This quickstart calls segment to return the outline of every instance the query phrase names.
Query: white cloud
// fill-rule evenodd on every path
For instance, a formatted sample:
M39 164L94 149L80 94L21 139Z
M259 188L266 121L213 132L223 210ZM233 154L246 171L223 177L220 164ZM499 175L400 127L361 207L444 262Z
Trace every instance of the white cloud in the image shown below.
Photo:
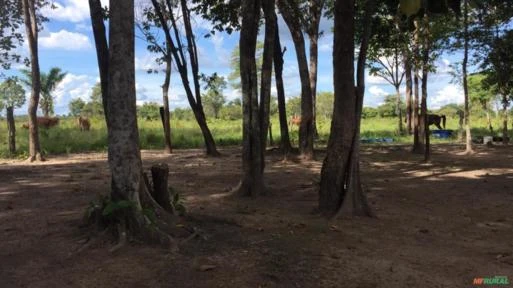
M380 96L384 96L390 94L383 89L377 86L372 86L367 90L373 95Z
M77 75L69 73L64 77L63 81L58 84L54 93L53 92L55 108L56 113L61 114L68 110L68 104L72 99L79 98L87 102L92 92L92 87L94 86L96 77L85 75Z
M464 97L463 92L461 87L453 84L448 84L431 95L428 95L428 107L431 109L437 109L443 106L451 103L455 103L460 104L464 102Z
M160 72L164 70L165 69L165 65L163 64L159 65L156 61L157 57L157 54L152 54L148 52L143 55L143 56L139 57L135 56L135 69L138 70L145 71L145 72L149 70L156 70Z
M66 30L61 30L57 32L50 32L48 36L43 36L39 39L41 47L51 49L76 50L84 50L92 48L92 44L87 36L83 34L74 32L70 32Z
M82 0L62 0L53 2L55 9L51 9L50 7L44 7L43 14L47 17L53 20L64 21L76 23L82 22L90 18L89 8L88 1Z

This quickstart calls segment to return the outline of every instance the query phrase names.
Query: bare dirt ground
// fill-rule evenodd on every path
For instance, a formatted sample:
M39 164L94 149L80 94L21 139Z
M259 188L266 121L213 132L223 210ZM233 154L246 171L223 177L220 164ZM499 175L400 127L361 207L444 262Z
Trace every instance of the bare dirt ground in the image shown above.
M105 154L83 154L51 157L49 161L34 165L13 161L0 160L0 287L362 287L471 287L474 277L508 276L513 282L513 147L480 147L477 154L469 157L460 154L461 146L435 145L432 164L422 164L420 156L411 154L407 146L363 147L363 178L370 200L378 219L346 218L328 221L312 213L317 203L317 186L322 161L300 162L292 160L284 163L277 152L270 152L267 158L266 177L270 195L255 199L226 197L228 191L239 182L241 164L239 149L224 149L222 158L206 158L200 150L183 150L171 155L164 155L158 151L143 152L145 168L162 161L170 165L170 185L185 196L188 214L201 220L196 223L207 238L190 240L179 252L133 243L114 253L107 252L115 244L104 240L79 253L87 235L79 228L83 214L89 202L98 195L109 192L109 174ZM204 265L213 265L211 270L203 271Z

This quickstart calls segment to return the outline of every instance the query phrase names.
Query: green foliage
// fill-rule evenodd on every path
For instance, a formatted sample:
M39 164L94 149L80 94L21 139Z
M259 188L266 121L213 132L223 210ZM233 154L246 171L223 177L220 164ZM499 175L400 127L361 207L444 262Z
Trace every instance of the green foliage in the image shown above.
M489 89L493 88L504 97L504 101L508 101L508 99L513 93L513 31L507 31L502 37L495 40L492 50L489 54L488 59L484 62L484 66L487 68L486 72L486 76L484 80L485 87Z
M488 89L485 88L485 84L486 76L485 74L474 74L468 76L468 91L471 104L475 105L479 105L483 110L489 110L491 104L497 97L493 92L498 90L494 85Z
M325 120L330 119L332 118L334 101L334 94L331 92L319 92L318 94L317 92L316 107L317 119L319 119L319 117L323 117Z
M451 103L453 104L448 104L444 106L443 106L435 112L437 114L444 115L448 117L457 118L458 118L460 113L463 111L464 107L461 106L463 105L457 105L459 104Z
M59 67L52 67L48 73L40 73L41 88L41 92L39 104L44 115L46 116L50 115L54 113L54 106L52 93L54 92L58 85L64 78L68 74L62 71ZM21 71L25 78L23 82L28 86L32 86L32 78L31 71L27 70L21 70Z
M242 119L242 108L240 104L238 105L232 101L227 105L223 106L220 111L220 118L224 120L238 120Z
M223 94L223 90L226 89L227 83L224 77L218 76L216 72L210 76L207 76L203 74L201 76L202 81L205 83L205 88L207 91L205 95L203 95L203 100L205 107L205 111L208 115L217 119L219 118L219 112L227 100Z
M289 117L293 115L301 115L301 101L300 97L293 97L295 98L290 98L286 103L286 110Z
M104 112L102 98L101 89L101 85L98 81L93 88L88 102L83 101L79 98L73 99L68 105L70 112L71 116L85 116L90 118L93 117L104 117Z
M141 106L137 106L137 112L138 116L144 119L149 120L156 120L160 119L160 106L158 103L152 102L148 102L150 103L145 103Z
M378 110L376 108L370 107L363 107L362 112L362 118L365 119L374 118L378 116Z
M69 102L68 107L71 116L76 117L77 117L83 114L84 109L87 103L80 98L76 98L74 99L73 99Z
M241 89L240 70L240 48L238 44L237 44L232 52L230 61L230 65L232 72L228 75L228 79L233 89ZM256 61L257 67L261 67L263 60L263 53L264 43L258 40L256 50ZM257 78L260 79L261 69L257 69ZM260 83L260 80L257 82Z
M176 213L181 216L185 215L186 211L185 201L181 194L177 192L171 187L169 187L169 192L171 196L172 194L171 205Z
M384 104L381 105L377 107L377 111L379 116L382 117L398 117L396 106L397 106L397 95L387 95L384 100ZM405 111L406 109L405 104L401 101L400 107L401 111Z
M172 117L177 119L180 120L194 120L194 116L193 111L189 108L176 108L171 114Z
M4 107L6 108L10 107L17 108L21 107L26 101L25 96L25 91L16 78L9 78L0 84L0 112Z

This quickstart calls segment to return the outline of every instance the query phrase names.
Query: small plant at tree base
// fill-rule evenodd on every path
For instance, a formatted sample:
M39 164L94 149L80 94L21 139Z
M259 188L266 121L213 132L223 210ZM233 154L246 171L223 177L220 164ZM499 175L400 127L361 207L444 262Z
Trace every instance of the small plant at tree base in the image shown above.
M174 210L177 215L181 216L185 215L186 211L186 207L184 201L185 203L183 196L182 196L171 187L169 187L169 192L172 197L171 202L171 204Z
M135 208L135 203L132 201L124 200L116 201L112 201L109 196L99 196L97 200L91 201L84 215L86 223L90 225L94 224L101 228L106 228L110 226L119 224L122 220L127 218L131 214L131 210Z

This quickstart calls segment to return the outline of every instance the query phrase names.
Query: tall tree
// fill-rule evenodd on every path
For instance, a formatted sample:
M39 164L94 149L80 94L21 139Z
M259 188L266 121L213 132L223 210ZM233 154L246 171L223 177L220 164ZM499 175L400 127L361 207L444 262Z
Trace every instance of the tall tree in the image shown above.
M181 78L186 94L188 100L197 122L202 132L206 148L207 154L214 156L219 155L215 142L207 123L202 103L201 94L198 53L194 34L192 30L191 19L191 13L189 5L186 0L180 0L178 4L169 0L163 1L152 0L154 20L162 27L166 39L166 43L169 43L171 53ZM175 14L177 9L181 11L183 26L183 32L178 25L178 20ZM192 77L193 87L190 86L189 73ZM186 44L182 41L181 34L185 34L185 38ZM152 16L148 12L147 15Z
M276 27L274 47L273 52L274 54L273 59L274 65L275 81L277 93L278 109L279 113L280 131L280 147L285 156L292 150L292 146L290 141L288 124L286 110L286 102L283 75L284 54L286 51L286 46L282 49L280 41L278 20L276 19L275 27Z
M302 157L306 159L312 159L314 156L314 138L312 90L310 80L309 68L306 54L305 41L303 34L303 23L301 22L302 16L301 11L296 1L292 0L277 0L279 9L292 36L296 52L301 84L301 121L299 131L299 149Z
M400 108L401 102L402 104L400 89L405 76L405 72L401 64L405 61L402 59L403 51L401 46L404 43L397 39L394 41L394 47L390 49L380 49L377 51L369 50L373 52L369 54L369 60L368 64L369 68L369 74L383 79L390 84L393 85L396 91L396 114L398 117L398 123L397 130L401 134L403 130L402 117L402 111Z
M513 56L511 52L513 48L513 30L510 30L496 40L488 57L484 64L487 69L486 72L487 75L485 81L488 87L495 87L495 92L500 95L502 104L502 110L503 126L502 131L504 144L508 144L508 108L509 108L513 93Z
M162 229L173 226L173 219L156 201L149 192L148 184L144 176L139 145L139 137L136 113L135 72L134 5L134 0L117 0L110 2L109 25L109 42L96 41L97 49L103 55L97 59L101 70L106 74L100 73L100 78L106 75L108 79L102 79L102 83L106 84L106 92L102 86L103 102L106 106L105 110L107 122L108 142L108 160L111 173L111 185L110 206L102 207L102 211L117 209L123 211L114 213L112 223L117 233L121 246L126 240L127 236L134 236L155 243L159 243L168 247L174 243L168 232ZM90 12L99 15L92 15L93 28L95 35L95 40L102 38L106 40L106 35L100 35L101 27L105 28L102 17L103 13L99 1L91 5L96 8ZM143 207L154 211L160 216L150 222L143 212ZM103 59L107 54L108 60ZM157 179L153 178L154 184Z
M494 87L489 87L492 89L485 89L484 84L485 74L481 73L477 74L472 74L468 76L468 91L470 103L479 107L485 112L487 120L487 124L488 128L492 134L494 133L491 118L491 103L495 100L496 96L494 92L497 89Z
M354 68L355 40L355 19L356 13L354 0L336 0L334 6L334 35L333 58L335 98L330 137L328 143L327 154L322 166L319 196L319 211L329 217L335 216L340 213L372 215L360 178L359 147L360 124L365 87L364 78L368 44L371 33L371 21L376 5L374 0L367 0L365 4L364 15L361 25L363 29L359 50L356 73Z
M137 21L136 25L148 44L147 49L151 52L162 55L156 59L156 64L165 64L164 75L164 81L162 85L162 99L163 101L162 118L164 137L165 149L166 153L172 153L170 117L169 96L169 91L171 79L172 63L171 43L167 37L162 44L157 37L158 33L155 28L160 29L161 25L155 16L151 8L147 7L143 10L144 18ZM150 69L148 73L156 73L159 71Z
M210 76L207 76L203 74L201 76L202 80L205 84L204 88L208 90L204 96L204 101L207 109L211 111L215 119L219 119L219 113L224 104L225 104L226 100L225 96L223 94L223 90L226 89L227 83L223 76L219 76L216 72Z
M40 72L41 93L39 106L40 106L44 116L47 117L54 113L54 102L53 93L57 87L59 83L63 81L67 73L62 71L59 67L52 67L48 73ZM26 85L30 87L32 84L31 71L27 70L20 70L25 77L23 80Z
M313 126L315 137L318 134L316 124L316 110L318 65L318 41L321 33L320 29L320 25L323 9L324 11L325 0L308 0L308 9L306 25L306 30L309 40L309 73L310 83L312 94Z
M16 131L14 117L14 109L22 106L25 102L25 91L21 85L17 83L17 78L9 78L0 84L0 112L4 107L6 110L6 116L8 131L8 136L9 150L12 155L16 152Z
M29 161L43 161L44 159L41 153L41 148L39 138L39 134L37 122L37 107L39 102L39 98L41 90L40 75L38 48L38 20L36 14L36 0L22 0L23 11L26 33L26 37L28 41L28 45L30 52L31 76L31 95L28 109L29 121Z
M237 194L248 196L258 196L265 192L263 175L265 164L264 155L267 131L267 126L269 122L270 93L272 72L273 53L276 29L275 30L276 18L274 10L274 1L270 0L244 0L242 4L242 22L240 34L240 67L243 101L243 144L242 161L243 173L241 181L236 190ZM259 98L256 56L257 39L261 8L263 8L265 20L265 36L260 88L260 100Z
M468 70L469 47L470 42L469 27L469 0L463 0L464 9L463 10L463 19L464 33L463 37L464 41L464 56L462 64L463 83L464 97L464 120L466 140L466 148L465 153L469 154L473 153L471 132L470 125L469 101L468 80L468 75L467 68Z

